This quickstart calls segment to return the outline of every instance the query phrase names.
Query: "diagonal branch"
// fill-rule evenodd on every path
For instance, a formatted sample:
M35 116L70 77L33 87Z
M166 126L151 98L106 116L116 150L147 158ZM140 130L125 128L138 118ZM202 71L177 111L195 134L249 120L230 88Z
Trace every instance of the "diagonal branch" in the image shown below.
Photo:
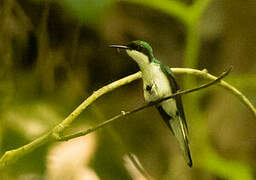
M183 95L197 91L198 91L201 89L206 88L217 83L226 76L228 75L232 68L230 68L230 69L223 73L216 79L211 81L212 82L207 83L195 88L182 91L178 91L178 92L164 98L157 101L146 104L130 111L122 111L117 115L107 120L93 128L88 128L90 129L85 130L69 135L61 137L55 140L62 141L66 141L71 139L89 134L99 129L111 124L122 117L127 116L140 111L144 109L158 104L165 100L174 98L178 96Z
M219 84L217 85L227 90L234 95L247 107L249 111L256 120L256 109L254 106L246 96L241 92L233 86L225 81L221 80ZM206 69L202 70L198 70L190 68L171 68L173 72L178 75L178 74L185 75L193 75L200 78L208 80L215 80L216 78L216 77L208 73Z
M83 102L69 115L58 125L48 132L37 138L31 142L23 146L13 150L8 151L4 153L0 160L0 170L14 163L26 155L32 152L41 146L47 144L60 138L61 135L72 123L86 108L100 97L114 90L115 89L120 87L140 78L141 78L141 71L134 74L123 78L107 85L103 87L96 91ZM222 80L217 84L226 89L236 96L242 103L246 105L255 118L256 116L256 110L249 100L240 92L234 87L226 82ZM186 74L191 75L210 80L214 80L218 78L208 73L204 70L202 71L194 69L186 68L172 68L171 70L176 74ZM109 124L111 120L104 122L105 125ZM92 132L92 128L90 131ZM99 129L100 127L96 128ZM121 115L116 115L119 116Z

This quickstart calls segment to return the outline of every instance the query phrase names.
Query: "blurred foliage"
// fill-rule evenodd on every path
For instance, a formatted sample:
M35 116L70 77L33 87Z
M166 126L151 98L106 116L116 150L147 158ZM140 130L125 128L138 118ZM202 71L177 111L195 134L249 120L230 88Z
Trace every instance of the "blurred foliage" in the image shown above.
M100 23L99 19L101 18L110 6L113 0L55 0L61 5L63 5L66 10L67 10L81 22L84 23L91 23L96 24Z
M95 90L110 82L137 71L138 67L125 54L120 55L107 47L108 44L124 43L137 39L145 40L152 45L156 57L172 67L206 68L213 74L217 74L231 65L235 66L233 72L226 80L244 93L255 106L256 78L255 74L256 66L255 56L256 34L255 5L254 1L188 0L125 0L121 1L107 0L0 0L0 63L0 135L1 155L7 150L19 147L27 143L60 122L64 118L84 99ZM219 88L211 88L194 94L184 96L184 104L190 130L192 155L194 160L194 168L188 169L174 139L155 110L150 108L131 116L97 132L95 154L91 157L89 165L100 179L132 179L124 164L123 158L129 151L136 155L143 166L154 179L255 179L256 121L245 107L234 96ZM123 110L129 110L144 103L140 81L114 91L99 100L85 112L75 123L71 132L103 121ZM52 166L47 159L53 146L47 145L35 151L0 173L0 179L44 179ZM196 86L198 82L192 77L178 77L184 88ZM81 158L79 153L75 159Z

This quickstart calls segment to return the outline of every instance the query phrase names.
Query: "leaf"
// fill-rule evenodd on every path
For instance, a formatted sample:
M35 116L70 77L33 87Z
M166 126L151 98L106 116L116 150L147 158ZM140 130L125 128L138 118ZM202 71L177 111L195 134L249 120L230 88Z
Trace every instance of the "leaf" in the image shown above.
M88 24L97 24L100 22L99 20L107 10L110 6L112 4L113 0L63 0L59 1L56 1L61 5L69 12L80 21L83 23Z

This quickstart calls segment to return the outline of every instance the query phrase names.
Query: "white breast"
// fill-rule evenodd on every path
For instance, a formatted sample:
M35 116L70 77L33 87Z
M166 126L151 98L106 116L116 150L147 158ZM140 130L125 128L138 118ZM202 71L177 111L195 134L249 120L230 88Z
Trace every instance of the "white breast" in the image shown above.
M149 101L154 101L160 99L169 95L172 93L171 87L167 77L166 76L161 70L160 65L153 63L151 63L150 67L145 67L144 69L140 69L142 70L143 82L144 90L148 84L149 85L153 87L152 88L150 92L146 91L144 91L144 96L146 101L151 102Z
M142 72L144 90L144 94L145 100L149 102L151 101L155 101L171 94L172 93L170 84L169 83L168 79L164 73L162 71L159 64L154 63L150 62L147 56L140 52L133 50L126 50L127 54L136 61L140 68ZM145 90L147 85L152 86L152 88L150 92Z

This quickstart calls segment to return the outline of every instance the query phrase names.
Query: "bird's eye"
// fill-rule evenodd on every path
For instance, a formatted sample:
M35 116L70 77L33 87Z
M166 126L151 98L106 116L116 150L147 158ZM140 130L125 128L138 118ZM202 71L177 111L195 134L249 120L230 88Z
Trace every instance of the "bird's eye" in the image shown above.
M132 43L128 44L128 47L130 47L130 49L138 51L142 51L143 50L143 46L141 45L139 45L135 43Z
M141 51L142 50L142 46L138 45L136 48L137 51Z

